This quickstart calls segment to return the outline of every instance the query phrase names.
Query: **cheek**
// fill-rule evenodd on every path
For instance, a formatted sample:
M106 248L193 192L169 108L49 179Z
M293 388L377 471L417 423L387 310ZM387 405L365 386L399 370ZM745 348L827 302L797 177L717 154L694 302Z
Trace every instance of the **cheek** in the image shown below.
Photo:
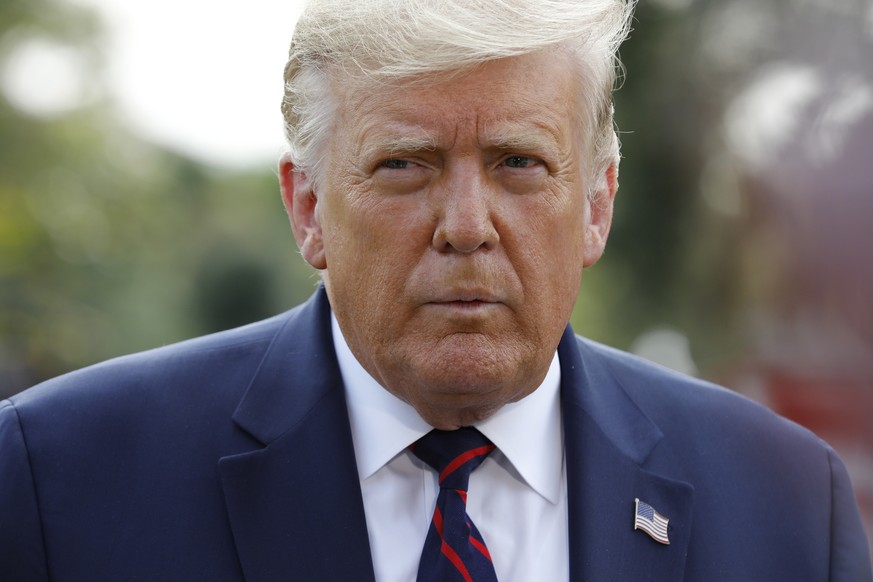
M364 259L371 261L378 258L373 251L380 248L384 243L386 236L390 236L391 221L387 220L378 197L369 194L361 188L344 184L341 188L331 192L323 207L323 221L326 251L328 256L328 269L350 268L354 270L365 267L363 263Z
M407 198L376 196L365 192L349 196L333 207L328 207L325 240L327 266L337 287L341 286L347 296L354 294L355 302L371 304L389 303L403 291L405 281L421 257L423 245L429 244L430 239L423 224L423 217L416 214L415 205Z
M577 271L582 262L587 218L587 204L581 202L575 197L568 194L537 199L532 198L527 203L520 206L514 214L515 231L523 233L521 242L534 254L542 269L548 271L561 272L567 270Z
M555 198L544 204L531 204L518 213L516 231L519 235L513 237L512 242L521 258L516 268L525 288L525 295L542 307L538 317L568 317L577 296L584 262L584 245L587 205L568 195L562 198Z

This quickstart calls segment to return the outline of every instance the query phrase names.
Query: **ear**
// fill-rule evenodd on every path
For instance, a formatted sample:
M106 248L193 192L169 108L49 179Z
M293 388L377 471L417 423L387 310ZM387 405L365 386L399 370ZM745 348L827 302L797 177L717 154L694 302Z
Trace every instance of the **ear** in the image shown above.
M595 192L588 202L590 211L589 221L586 228L586 237L584 255L584 267L587 268L595 264L603 254L611 225L613 213L614 201L618 186L617 173L617 163L612 162L603 174L599 177Z
M318 200L312 188L310 179L304 173L297 171L289 153L285 153L280 159L279 166L279 174L280 188L283 201L290 220L295 239L303 257L312 267L320 270L327 269L322 231L318 215Z

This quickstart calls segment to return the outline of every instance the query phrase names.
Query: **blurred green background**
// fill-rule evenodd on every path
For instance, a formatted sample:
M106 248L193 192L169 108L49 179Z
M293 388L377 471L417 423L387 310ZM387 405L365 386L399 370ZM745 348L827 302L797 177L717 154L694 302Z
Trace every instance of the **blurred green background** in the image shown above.
M870 532L873 515L873 1L862 0L640 0L633 37L621 49L628 77L615 98L624 156L613 232L604 259L587 273L573 320L577 332L668 365L727 385L812 428L833 443L849 465ZM42 380L100 360L249 322L286 309L308 298L318 279L299 257L279 198L273 158L234 164L212 162L144 134L122 114L117 98L106 87L111 25L93 5L56 0L6 0L0 4L0 398ZM77 64L77 98L41 106L39 91L28 96L16 87L40 74L40 61L26 58L43 46ZM247 63L226 63L224 83L231 82ZM277 126L282 65L275 70L275 112ZM200 87L205 101L221 87ZM151 30L158 44L162 29ZM200 24L210 26L208 10Z

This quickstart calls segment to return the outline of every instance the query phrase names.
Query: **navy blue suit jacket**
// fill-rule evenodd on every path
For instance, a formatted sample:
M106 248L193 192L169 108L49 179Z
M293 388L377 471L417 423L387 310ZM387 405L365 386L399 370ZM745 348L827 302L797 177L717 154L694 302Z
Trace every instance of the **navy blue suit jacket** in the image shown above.
M332 344L327 298L321 289L306 305L264 322L105 363L52 380L0 404L0 581L138 581L373 581L367 532L342 384ZM730 392L668 372L630 356L576 337L569 328L559 345L568 480L571 576L575 581L871 581L870 559L847 474L833 451L813 434ZM634 499L639 497L670 519L670 545L660 545L633 527Z

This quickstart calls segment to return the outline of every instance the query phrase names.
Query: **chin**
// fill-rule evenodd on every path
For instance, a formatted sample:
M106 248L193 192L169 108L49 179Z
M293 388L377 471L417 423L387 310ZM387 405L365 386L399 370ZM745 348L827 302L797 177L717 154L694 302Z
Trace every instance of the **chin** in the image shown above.
M477 406L468 404L459 408L454 408L445 403L428 406L422 405L414 406L419 414L429 425L441 430L454 430L466 426L470 426L487 419L499 410L503 405L485 405Z
M519 370L530 370L530 367L519 367L509 360L482 362L467 358L466 364L443 360L436 366L429 366L413 374L415 380L408 385L416 387L413 393L408 393L408 400L425 420L433 426L446 430L474 424L491 416L504 405L524 397L537 386L536 382L519 374Z
M539 352L518 341L498 341L482 334L453 334L434 343L407 345L405 349L382 361L390 361L393 365L383 368L382 378L391 391L412 405L431 426L449 429L472 424L488 418L506 404L521 399L538 386L551 361L551 353L542 359Z
M435 350L426 354L424 359L417 367L417 377L423 383L432 387L432 392L445 394L454 397L471 396L483 396L509 388L511 391L511 385L518 382L517 371L524 368L524 364L511 354L503 353L496 353L492 350L465 349L467 350Z

